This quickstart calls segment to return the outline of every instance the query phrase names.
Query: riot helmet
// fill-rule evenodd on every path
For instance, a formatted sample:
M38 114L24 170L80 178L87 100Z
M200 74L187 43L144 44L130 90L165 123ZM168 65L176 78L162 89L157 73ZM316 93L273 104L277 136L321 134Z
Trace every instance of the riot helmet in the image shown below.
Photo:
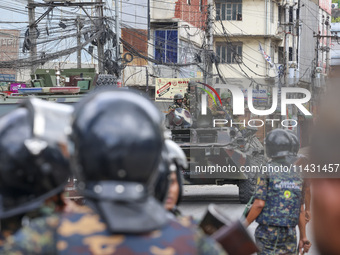
M170 162L170 171L175 171L176 173L177 180L179 187L179 194L178 199L176 204L178 205L180 203L182 195L183 189L182 187L183 183L183 177L182 172L183 170L188 168L188 164L187 159L185 154L178 144L177 145L174 141L166 139L168 140L165 140L165 144L169 154L168 155Z
M266 152L268 157L273 158L281 157L286 156L291 154L292 148L292 139L290 135L285 130L281 129L274 129L267 134L265 141Z
M292 153L295 157L297 155L300 148L300 144L297 136L293 131L288 129L289 130L286 130L290 136L292 140Z
M179 187L179 194L176 205L177 203L177 206L180 202L182 194L182 187L183 181L182 171L188 167L187 159L182 149L174 142L168 139L165 140L166 152L166 159L168 160L162 162L168 164L168 168L165 169L168 171L164 171L164 166L161 165L160 170L159 168L160 173L157 180L155 190L155 196L159 201L164 202L168 191L169 185L169 176L171 172L175 172Z
M192 92L191 89L192 87L196 88L197 86L195 82L189 81L188 84L187 92L189 93Z
M170 173L170 162L168 156L168 151L165 151L160 164L158 168L158 175L155 183L155 187L154 196L156 199L162 203L164 203L165 200L167 195L170 182L169 183Z
M159 111L152 102L136 93L124 90L111 90L98 91L87 96L76 105L73 118L71 140L74 146L74 150L72 154L72 166L79 181L79 189L92 206L107 224L109 230L113 233L144 233L158 228L166 223L165 211L160 203L153 197L154 187L160 164L162 160L162 152L164 148L164 141L162 123L162 117Z
M178 103L178 100L183 100L184 98L182 94L178 93L174 95L174 102L175 104L179 104L179 105L183 103L181 102L182 103Z
M4 116L0 120L0 218L6 218L18 215L34 210L43 204L45 200L63 191L70 175L69 158L68 159L66 128L69 127L69 121L72 110L71 106L57 104L36 99L30 99L24 103L22 107L18 108Z
M231 102L231 94L228 90L227 92L223 92L221 95L221 99L223 102L227 102L229 105Z

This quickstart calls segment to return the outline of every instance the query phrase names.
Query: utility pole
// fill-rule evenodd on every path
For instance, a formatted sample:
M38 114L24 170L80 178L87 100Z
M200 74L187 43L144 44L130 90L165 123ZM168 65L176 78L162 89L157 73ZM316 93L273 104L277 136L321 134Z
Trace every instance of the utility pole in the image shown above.
M81 46L81 32L82 26L80 16L78 15L76 20L77 28L77 48L78 46L77 55L77 68L81 68L81 51L82 53Z
M289 71L289 67L288 63L289 59L289 38L287 30L288 30L289 26L289 6L287 3L285 6L285 36L284 41L285 61L284 66L285 68L284 73L285 77L284 75L285 86L288 86L288 81L289 75L288 77Z
M293 37L292 38L292 61L295 62L296 62L296 49L297 41L296 43L297 35L297 30L296 15L297 9L295 4L293 7L293 16L292 33ZM294 82L295 84L295 81Z
M208 0L207 11L206 31L207 41L207 50L205 56L205 65L204 82L210 85L212 85L212 76L210 75L212 72L212 67L213 63L212 62L213 46L213 4L212 0Z
M31 43L30 50L30 57L32 62L31 67L31 74L34 74L37 66L32 63L37 59L37 50L36 37L37 37L35 21L35 11L34 0L28 0L28 5L29 25L29 38Z
M324 45L325 47L324 43L325 39L324 41L323 37L321 37L321 50L322 48L321 53L321 66L323 70L324 67ZM323 14L322 19L321 34L324 34L324 31L325 19Z
M115 16L116 34L116 60L118 68L117 72L118 76L117 79L120 79L121 75L120 66L121 65L120 60L120 32L119 15L119 0L115 0Z
M103 74L104 72L104 46L101 42L100 38L98 38L97 41L98 60L98 65L99 73ZM96 7L96 13L99 18L98 19L97 24L97 28L102 29L103 27L103 11L102 0L96 0L97 3L99 3Z
M329 21L330 23L329 17L331 16L327 16L326 23L325 22L326 26L327 35L326 52L326 72L327 76L329 74L330 58L330 49L331 37L329 35L330 24Z

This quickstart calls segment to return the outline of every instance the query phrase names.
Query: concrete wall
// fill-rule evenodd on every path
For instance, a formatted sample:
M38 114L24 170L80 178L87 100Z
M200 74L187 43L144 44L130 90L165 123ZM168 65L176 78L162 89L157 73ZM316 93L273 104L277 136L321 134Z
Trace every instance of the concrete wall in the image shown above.
M300 0L300 17L302 22L300 22L300 29L301 35L299 49L299 68L300 80L304 82L311 82L311 75L313 71L313 61L315 57L316 39L313 35L313 31L317 33L318 29L318 22L317 18L319 17L319 8L317 4L312 1L308 0Z
M242 40L243 44L242 60L244 64L237 65L237 63L233 64L219 64L219 68L222 74L227 78L245 78L244 71L251 78L260 78L256 73L262 76L266 75L266 69L268 68L269 76L277 76L277 66L275 65L271 68L259 50L259 43L260 41L263 48L265 45L269 48L270 41L262 39L241 38L233 42L238 42ZM220 42L224 42L226 41L222 38L215 39L215 44ZM277 59L277 52L273 55L275 56L274 61ZM253 70L255 73L249 71L249 69ZM271 54L268 50L267 54ZM242 72L241 67L243 70Z
M338 41L340 42L340 40L335 39L332 39L331 48L331 65L334 66L339 66L340 64L340 45L338 42ZM340 35L340 23L332 23L331 26L331 30L333 33L334 36L336 32L339 37Z
M242 21L222 21L224 26L228 33L235 35L264 35L269 34L273 35L277 33L278 15L278 6L276 2L269 3L272 1L258 0L251 1L249 0L243 0L242 3ZM221 21L215 21L216 30L215 34L219 34L223 33L223 31ZM274 13L273 18L271 23L271 17L270 12L271 8L270 5L273 4L274 6ZM265 12L267 7L267 13ZM216 18L216 13L214 15Z

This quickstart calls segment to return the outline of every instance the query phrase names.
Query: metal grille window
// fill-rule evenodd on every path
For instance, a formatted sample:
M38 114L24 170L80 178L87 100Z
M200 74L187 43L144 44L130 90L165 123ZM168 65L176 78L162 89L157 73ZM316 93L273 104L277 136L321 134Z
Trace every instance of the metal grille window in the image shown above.
M234 20L241 21L242 19L242 0L217 0L216 3L216 20Z
M177 51L178 47L178 31L176 30L156 30L155 33L155 58L158 62L163 63L177 63L177 59L178 55Z
M216 53L219 58L219 62L222 63L226 63L230 64L235 63L241 63L242 61L242 43L225 43L223 44L217 44L216 47Z

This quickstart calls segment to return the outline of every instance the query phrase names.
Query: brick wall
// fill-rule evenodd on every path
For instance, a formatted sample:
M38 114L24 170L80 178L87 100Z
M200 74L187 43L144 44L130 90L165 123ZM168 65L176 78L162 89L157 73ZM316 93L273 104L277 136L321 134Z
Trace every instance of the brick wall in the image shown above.
M148 32L147 30L137 29L132 29L122 28L122 39L128 43L130 45L138 52L145 56L148 56L148 37L147 39ZM133 61L128 65L146 65L147 61L135 55ZM128 52L124 47L123 54L124 54Z
M205 24L207 15L207 0L202 0L202 7L200 11L200 0L190 0L191 4L189 6L188 1L189 0L178 0L176 4L175 11L175 18L178 18L189 23L194 26L198 28L205 28Z

